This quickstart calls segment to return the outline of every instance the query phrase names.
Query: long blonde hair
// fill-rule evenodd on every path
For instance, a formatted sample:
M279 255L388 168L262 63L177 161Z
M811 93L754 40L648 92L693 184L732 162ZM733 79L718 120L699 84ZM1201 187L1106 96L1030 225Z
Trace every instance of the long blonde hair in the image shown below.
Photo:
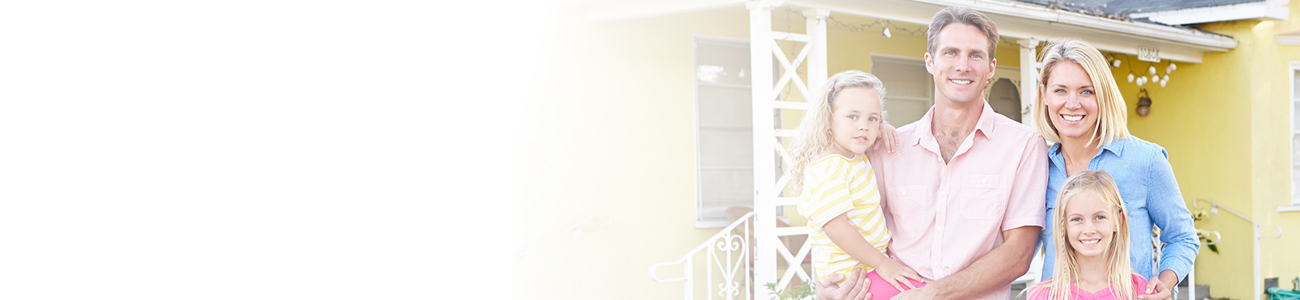
M1031 295L1048 292L1050 300L1064 300L1071 299L1071 284L1080 277L1075 249L1069 244L1066 229L1066 206L1070 200L1083 193L1094 193L1100 196L1109 206L1117 228L1107 249L1107 270L1108 286L1112 287L1117 299L1133 299L1135 290L1131 277L1133 273L1130 261L1130 241L1127 212L1114 180L1106 171L1083 170L1076 173L1063 184L1057 198L1052 224L1054 233L1053 238L1056 249L1055 273L1053 277L1035 286Z
M1090 139L1089 146L1094 142L1106 145L1113 141L1126 138L1130 135L1127 126L1127 111L1125 101L1112 75L1109 64L1103 55L1094 47L1085 41L1073 39L1066 39L1062 41L1051 44L1044 49L1042 60L1043 65L1040 75L1039 88L1040 92L1035 102L1036 107L1035 114L1038 132L1049 142L1060 143L1061 139L1057 130L1048 117L1052 112L1048 111L1043 95L1046 90L1046 85L1054 68L1061 63L1074 63L1082 67L1092 82L1098 104L1098 123Z
M835 105L834 100L839 91L854 87L861 87L874 89L879 95L881 107L881 118L886 116L885 103L886 90L882 82L876 76L857 70L847 70L838 73L828 79L814 100L810 102L810 106L801 121L791 151L793 165L786 174L791 180L790 186L795 194L801 193L803 186L804 169L813 160L823 153L831 146L832 140L830 129L830 121Z

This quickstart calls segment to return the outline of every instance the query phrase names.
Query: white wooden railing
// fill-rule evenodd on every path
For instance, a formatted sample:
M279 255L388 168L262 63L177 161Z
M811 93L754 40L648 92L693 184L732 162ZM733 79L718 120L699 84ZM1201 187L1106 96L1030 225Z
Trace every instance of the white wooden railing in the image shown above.
M649 270L649 275L655 282L665 282L684 281L684 299L691 300L695 295L694 284L695 267L694 262L695 256L707 249L705 269L708 299L714 299L715 292L722 299L751 299L752 281L750 274L750 259L751 248L749 244L751 240L750 225L755 213L749 212L673 262L652 264ZM657 270L660 266L682 265L682 273L680 277L662 279L658 277ZM719 274L720 279L715 286L714 274ZM742 227L741 234L734 234L737 227Z

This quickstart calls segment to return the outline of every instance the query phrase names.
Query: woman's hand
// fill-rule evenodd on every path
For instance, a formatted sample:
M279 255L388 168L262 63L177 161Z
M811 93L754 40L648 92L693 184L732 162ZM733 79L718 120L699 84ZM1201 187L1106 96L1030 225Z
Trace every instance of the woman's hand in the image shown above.
M872 148L873 151L878 150L883 146L885 151L892 153L899 141L896 128L887 122L882 122L879 129L879 133L875 142Z
M1144 300L1163 300L1172 299L1172 294L1165 282L1161 280L1160 275L1149 279L1147 283L1147 289L1137 298ZM1173 271L1167 271L1171 273Z
M905 291L904 285L911 289L917 288L907 279L918 281L924 280L915 271L894 260L887 260L882 266L876 267L876 272L889 284L900 291Z

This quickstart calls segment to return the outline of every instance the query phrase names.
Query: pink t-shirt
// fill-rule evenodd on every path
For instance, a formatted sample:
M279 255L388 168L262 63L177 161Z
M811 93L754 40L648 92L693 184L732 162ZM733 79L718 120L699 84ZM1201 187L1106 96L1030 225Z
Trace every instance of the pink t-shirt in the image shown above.
M1113 292L1114 287L1097 291L1096 293L1088 292L1076 286L1071 285L1071 293L1068 299L1075 300L1118 300L1119 298ZM1145 292L1147 280L1140 275L1136 274L1132 274L1132 280L1135 294L1128 299L1136 299L1136 295L1139 295ZM1050 296L1049 289L1045 288L1041 290L1030 290L1027 300L1048 300Z
M1003 231L1026 226L1044 227L1048 157L1046 144L1036 131L996 113L985 103L975 130L961 144L949 163L943 161L937 141L931 132L932 108L922 119L898 129L899 145L894 152L872 151L869 158L876 173L888 227L894 234L890 249L891 255L929 280L941 279L960 271L1004 242ZM1006 299L1010 283L1003 288L994 289L972 299Z

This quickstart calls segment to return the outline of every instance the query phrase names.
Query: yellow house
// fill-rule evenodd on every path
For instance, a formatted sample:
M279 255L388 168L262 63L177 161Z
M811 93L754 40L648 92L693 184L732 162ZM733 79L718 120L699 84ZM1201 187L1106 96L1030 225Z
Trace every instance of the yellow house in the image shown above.
M1041 42L1066 37L1087 39L1120 63L1112 68L1129 107L1130 132L1166 148L1189 209L1215 207L1216 213L1195 224L1200 229L1217 232L1217 254L1203 246L1195 267L1195 284L1210 286L1210 296L1261 300L1266 279L1278 278L1276 285L1289 290L1291 279L1300 276L1300 166L1300 127L1295 102L1300 100L1300 19L1300 3L1281 1L1228 1L1201 7L1164 7L1139 13L1121 5L1088 5L1090 1L896 0L737 1L733 0L649 2L597 1L558 5L543 12L541 44L519 46L538 59L539 74L519 74L539 79L536 101L524 103L519 136L523 150L516 155L511 278L516 299L673 299L681 297L728 299L719 292L736 290L716 282L719 273L704 268L709 262L740 269L741 278L753 272L755 280L738 288L740 298L752 291L758 299L769 299L763 283L799 279L798 271L773 271L782 254L769 250L743 257L710 261L705 250L692 255L694 269L688 271L680 264L653 265L678 261L694 249L718 246L707 241L738 216L726 208L757 205L754 233L761 249L775 248L771 223L776 219L800 228L804 223L789 205L781 209L780 189L755 188L754 181L776 183L781 162L770 146L799 121L798 105L778 103L771 107L773 131L753 131L764 109L753 110L755 90L781 102L800 102L803 90L837 71L857 69L879 75L886 83L891 124L908 124L929 106L933 87L919 62L926 45L924 31L931 15L946 5L970 6L994 18L1003 37L997 52L998 68L986 98L999 112L1013 118L1032 115L1035 71L1029 71ZM785 58L765 62L753 58L755 35L772 42L758 45ZM755 87L756 77L784 83L766 90ZM1135 108L1141 98L1149 99L1149 114L1139 117ZM692 275L692 288L679 281L655 281ZM801 66L783 73L785 63ZM824 43L805 52L804 45Z

